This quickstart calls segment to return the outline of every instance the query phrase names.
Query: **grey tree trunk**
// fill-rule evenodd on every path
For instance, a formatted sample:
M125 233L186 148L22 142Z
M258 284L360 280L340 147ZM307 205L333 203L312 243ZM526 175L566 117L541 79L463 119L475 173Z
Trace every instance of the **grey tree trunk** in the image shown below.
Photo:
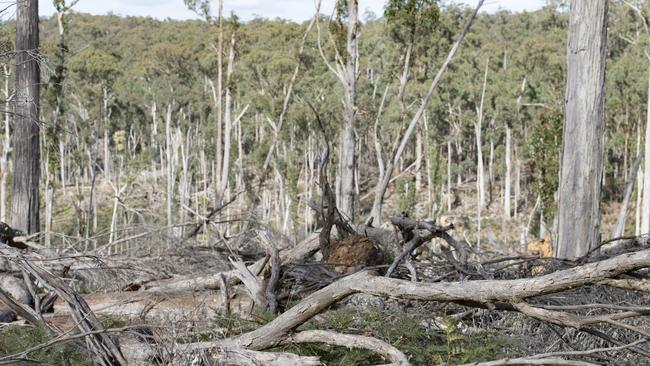
M600 200L602 173L604 124L605 74L605 59L608 4L606 0L572 0L570 10L568 50L568 67L563 150L559 194L559 233L556 257L566 259L574 259L583 255L600 243Z
M646 123L644 147L645 149L645 155L644 170L646 174L643 179L643 189L640 233L645 234L650 232L650 175L646 172L650 172L650 115L648 113ZM650 94L648 98L647 110L650 114ZM648 89L650 92L650 77Z
M622 236L625 230L625 225L629 202L632 195L635 183L642 158L642 154L639 154L636 159L632 169L624 197L615 227L612 233L612 238L616 238Z
M39 232L39 195L40 161L39 107L40 91L40 72L38 63L39 31L38 4L38 0L27 0L16 2L16 71L15 122L13 146L13 187L11 221L13 227L30 233Z
M235 51L235 32L232 33L227 67L226 82L225 108L224 113L223 152L222 167L221 171L220 186L218 193L217 202L218 207L224 200L224 195L228 186L230 167L230 163L232 131L232 103L232 76L234 67Z
M345 96L344 103L345 107L344 116L345 125L341 140L340 175L340 191L337 192L340 198L340 212L351 220L354 220L355 184L355 169L356 159L355 155L356 147L355 119L356 111L356 77L358 45L357 39L358 31L358 0L348 0L348 7L347 59L344 77L345 81Z
M214 104L216 104L216 108L215 112L217 116L216 151L216 171L214 183L216 200L220 200L221 177L222 157L222 146L223 104L222 100L223 88L223 45L224 41L223 18L223 0L218 0L218 8L219 30L217 51L218 65L217 87L216 92L213 87ZM214 207L218 207L221 203L217 202Z
M173 220L173 209L174 189L173 152L171 130L171 118L172 108L171 104L168 104L165 122L166 145L165 149L166 153L166 170L167 184L166 186L167 190L166 201L167 221L167 225L171 234L172 230Z
M3 131L2 152L0 155L0 221L6 222L6 217L7 211L6 202L7 198L6 193L8 174L8 158L11 147L10 136L10 129L9 125L11 121L11 113L5 113ZM4 98L7 104L9 102L10 97L9 84L10 74L7 66L3 64L3 70L5 78L4 93Z

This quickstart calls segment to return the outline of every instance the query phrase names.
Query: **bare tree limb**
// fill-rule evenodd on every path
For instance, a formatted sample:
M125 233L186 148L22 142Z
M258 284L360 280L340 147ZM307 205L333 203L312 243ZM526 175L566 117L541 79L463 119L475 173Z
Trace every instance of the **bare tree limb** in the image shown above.
M366 336L342 334L330 331L316 330L310 330L291 335L284 343L322 343L352 348L359 348L369 350L378 354L396 366L409 366L408 358L398 349L387 343L378 339Z

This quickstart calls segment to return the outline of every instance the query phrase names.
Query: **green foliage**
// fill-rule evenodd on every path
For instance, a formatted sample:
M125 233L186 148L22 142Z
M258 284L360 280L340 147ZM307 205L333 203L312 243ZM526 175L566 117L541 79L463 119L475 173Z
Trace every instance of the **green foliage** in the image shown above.
M414 181L411 176L399 177L396 182L398 198L397 199L399 212L403 212L408 214L412 213L415 207L417 200Z
M9 355L22 352L29 348L49 341L52 337L43 328L16 326L8 326L0 329L0 355ZM90 365L91 363L87 356L71 345L58 343L50 347L42 349L29 353L28 356L32 362L22 362L16 363L17 365L38 364L56 365L67 366L72 365L77 366Z
M447 331L443 332L426 326L430 322L426 317L390 311L381 311L369 307L363 310L344 308L324 313L321 321L311 320L297 330L326 329L345 334L358 334L365 335L366 330L372 330L372 336L384 340L404 352L413 365L429 365L447 362L452 364L488 360L498 358L506 347L511 342L501 337L493 337L489 334L480 334L464 335L459 329L460 324L449 317L444 317ZM350 349L319 344L301 344L280 348L279 351L285 351L307 356L319 356L325 365L350 365L361 366L385 363L380 357L369 351L358 349Z
M553 217L556 209L555 195L559 181L559 171L562 140L562 135L563 115L558 111L540 110L537 114L532 126L528 146L530 157L535 163L533 188L535 193L541 197L541 207L545 218L549 219Z
M384 14L389 27L392 37L399 43L405 44L414 42L416 35L425 36L432 33L437 25L439 18L439 9L435 0L391 0L387 3Z

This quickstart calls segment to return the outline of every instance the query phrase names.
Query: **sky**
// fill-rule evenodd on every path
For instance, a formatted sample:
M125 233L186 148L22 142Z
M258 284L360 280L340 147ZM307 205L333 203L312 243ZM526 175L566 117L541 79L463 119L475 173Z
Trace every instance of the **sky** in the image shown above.
M186 8L183 0L81 0L73 9L79 12L84 12L99 15L111 13L118 15L133 16L148 16L159 19L190 19L199 18L196 14ZM224 0L224 14L229 14L233 11L244 21L252 19L259 16L273 19L278 17L295 21L304 21L312 16L315 8L313 0ZM546 0L487 0L482 10L492 12L502 9L514 11L532 11L540 8L545 4ZM359 0L360 15L363 15L368 9L378 16L382 14L386 0ZM51 0L39 0L39 11L42 16L52 15L55 11ZM322 13L330 14L335 0L323 0ZM454 2L475 5L478 0L453 0ZM209 0L215 5L217 0ZM447 4L451 1L443 1ZM0 0L0 4L5 2Z

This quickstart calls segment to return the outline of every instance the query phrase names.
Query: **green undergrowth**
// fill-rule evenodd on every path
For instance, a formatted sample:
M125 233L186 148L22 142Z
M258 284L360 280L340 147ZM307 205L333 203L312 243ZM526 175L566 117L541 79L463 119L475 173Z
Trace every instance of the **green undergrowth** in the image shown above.
M450 317L443 317L441 321L444 327L427 326L431 319L419 314L409 314L393 311L381 311L370 308L363 310L351 308L343 308L329 311L300 326L297 331L318 329L335 331L341 333L374 337L387 342L402 351L413 365L427 365L444 363L451 364L485 361L507 356L507 351L515 346L507 337L486 331L475 332L470 335L461 332L461 325ZM361 366L387 363L381 357L370 351L314 343L283 346L271 350L275 351L295 353L304 356L318 356L325 365ZM252 314L252 320L246 320L235 317L219 317L214 320L214 331L189 341L204 340L229 337L253 330L273 319L271 314L258 312Z
M52 337L43 328L16 326L7 326L0 329L0 357L10 355L17 354L35 346L48 342ZM82 351L69 344L57 344L50 347L38 350L27 354L23 361L16 361L15 365L49 365L81 366L90 365L88 358Z
M16 365L25 365L80 366L91 365L91 362L83 349L76 346L70 342L55 344L49 347L30 352L25 356L23 361L16 361ZM0 328L0 358L9 355L18 354L32 348L45 343L51 340L53 336L43 329L39 327L25 326L6 326ZM104 329L119 328L126 326L128 322L122 319L108 317L101 320L102 325Z

